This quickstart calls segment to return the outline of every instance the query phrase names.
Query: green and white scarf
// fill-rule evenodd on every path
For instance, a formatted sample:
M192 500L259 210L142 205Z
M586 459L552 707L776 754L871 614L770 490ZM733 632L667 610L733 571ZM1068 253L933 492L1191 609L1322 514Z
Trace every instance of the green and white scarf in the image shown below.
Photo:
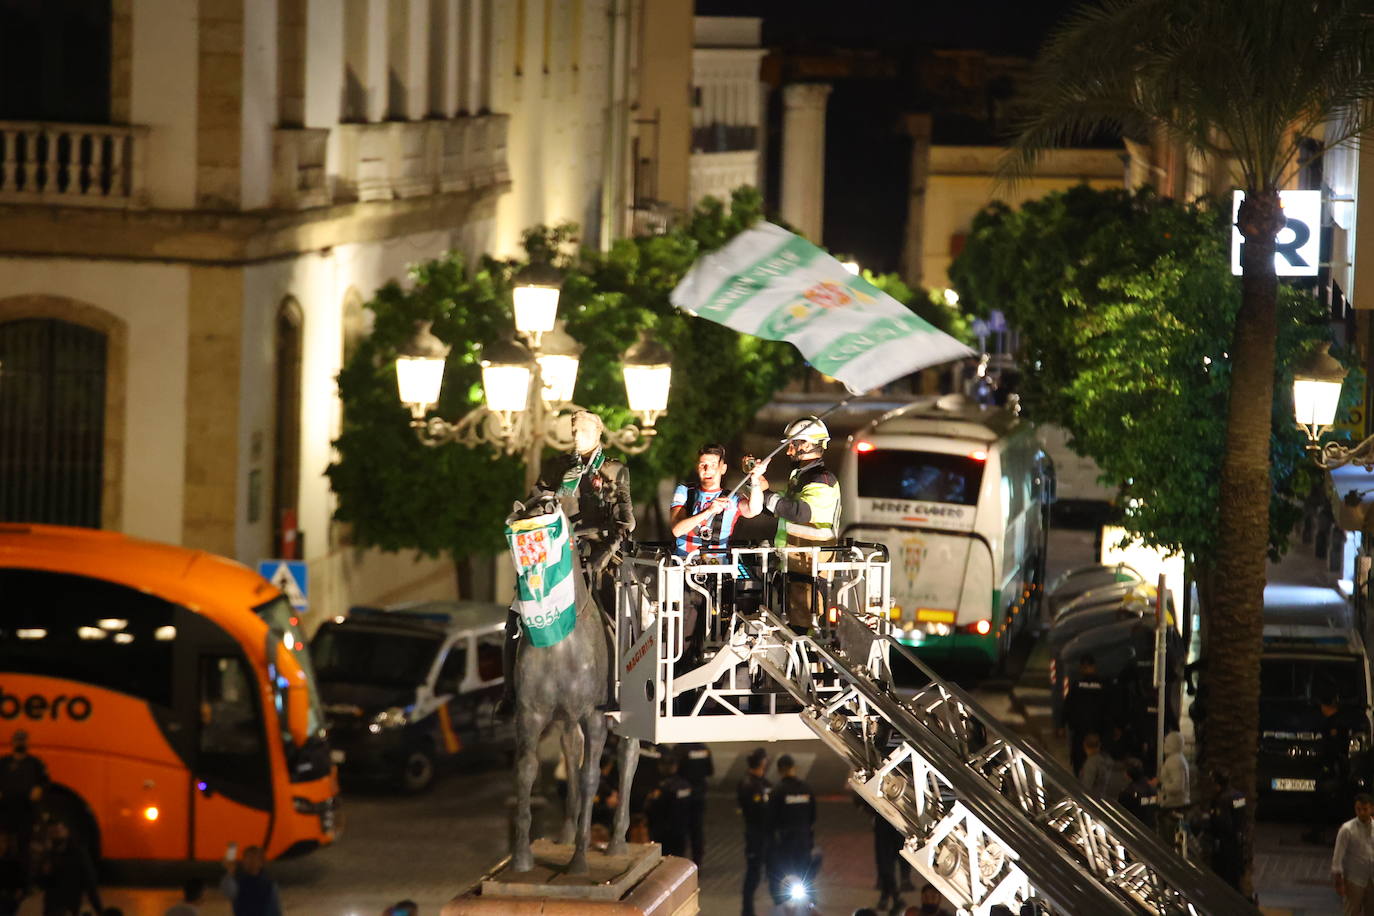
M574 547L567 520L559 506L552 512L530 518L507 518L506 535L517 577L517 592L515 608L533 646L544 647L555 645L570 634L575 626L576 602L573 557Z

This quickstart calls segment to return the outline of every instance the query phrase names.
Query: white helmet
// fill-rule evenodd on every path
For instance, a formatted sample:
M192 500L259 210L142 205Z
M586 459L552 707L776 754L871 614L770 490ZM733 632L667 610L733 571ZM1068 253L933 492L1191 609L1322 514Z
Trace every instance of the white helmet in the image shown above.
M798 440L823 449L828 445L830 437L827 427L819 418L813 416L796 419L786 427L782 441L784 443Z

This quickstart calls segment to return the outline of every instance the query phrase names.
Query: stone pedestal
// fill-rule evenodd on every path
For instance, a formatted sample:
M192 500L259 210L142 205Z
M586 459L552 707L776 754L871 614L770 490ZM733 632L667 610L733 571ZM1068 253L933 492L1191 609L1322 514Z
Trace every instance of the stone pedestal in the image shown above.
M781 216L801 234L818 245L822 244L825 155L825 131L826 103L832 87L828 84L806 83L785 86L783 90L784 110L782 164Z
M573 847L538 839L533 845L535 867L526 873L512 871L509 855L473 887L444 906L442 916L571 916L582 913L594 916L695 916L698 912L697 866L685 859L662 856L658 844L632 844L626 855L612 856L593 851L589 853L589 873L576 876L565 873Z

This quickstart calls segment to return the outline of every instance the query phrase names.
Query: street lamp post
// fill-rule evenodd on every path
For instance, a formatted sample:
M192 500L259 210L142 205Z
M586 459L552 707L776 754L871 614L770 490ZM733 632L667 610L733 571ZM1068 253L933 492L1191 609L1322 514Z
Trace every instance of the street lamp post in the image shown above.
M483 348L481 365L485 403L454 422L428 415L439 399L448 347L433 335L427 322L418 326L412 340L399 352L396 364L399 399L409 408L418 440L430 447L454 441L470 448L487 443L510 455L523 453L526 470L526 491L536 483L545 446L564 451L572 447L571 414L580 408L572 400L582 349L556 318L561 277L551 265L534 263L516 273L513 297L516 330L526 344L508 338ZM641 423L606 429L602 441L630 455L645 451L656 431L653 425L666 409L671 377L670 354L644 333L622 358L628 401Z
M1297 367L1294 374L1294 406L1296 423L1308 436L1308 449L1319 467L1328 471L1349 464L1356 464L1374 470L1374 435L1353 446L1347 447L1338 442L1320 442L1321 436L1333 426L1342 386L1346 373L1345 368L1328 354L1328 345L1323 344Z

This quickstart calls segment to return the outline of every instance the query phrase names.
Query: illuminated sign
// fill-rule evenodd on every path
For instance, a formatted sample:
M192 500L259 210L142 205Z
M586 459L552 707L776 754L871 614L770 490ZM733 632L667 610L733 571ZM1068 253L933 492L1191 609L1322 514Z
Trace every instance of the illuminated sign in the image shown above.
M1281 276L1317 276L1320 261L1321 191L1307 191L1281 190L1278 195L1288 222L1278 234L1274 259L1276 275ZM1241 275L1241 254L1243 238L1235 224L1244 194L1243 190L1235 190L1233 198L1232 241L1231 251L1232 273L1237 276Z

